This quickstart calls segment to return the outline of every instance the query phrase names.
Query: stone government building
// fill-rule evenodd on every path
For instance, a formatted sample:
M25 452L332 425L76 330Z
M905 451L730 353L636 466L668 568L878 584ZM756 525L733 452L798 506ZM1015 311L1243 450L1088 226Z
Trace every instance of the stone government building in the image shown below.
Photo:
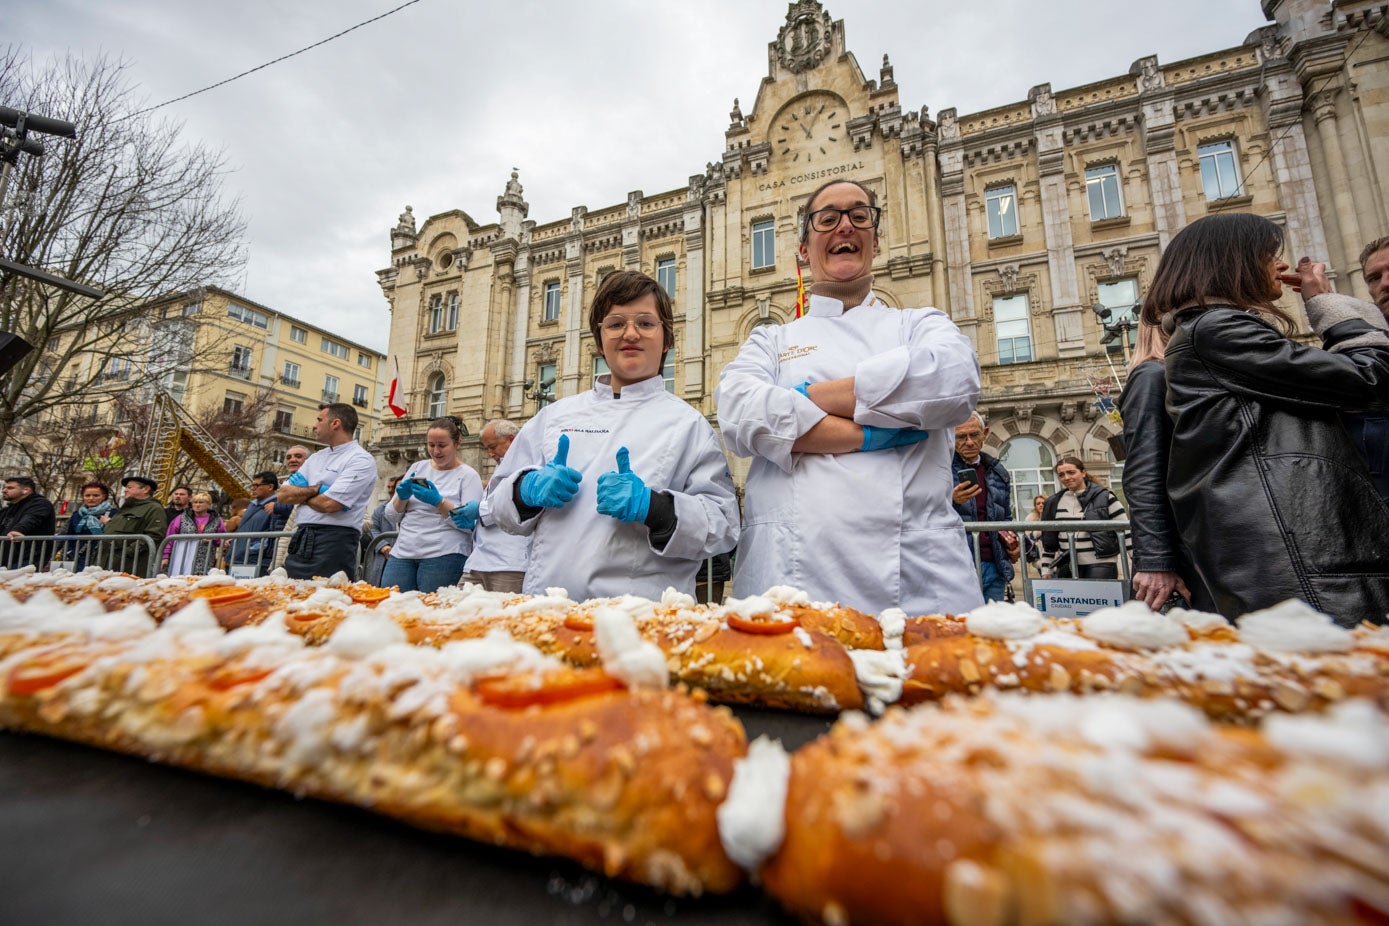
M391 265L377 274L392 313L389 354L397 358L410 416L385 420L374 452L389 473L422 456L425 423L440 413L459 414L470 432L463 457L485 474L491 469L475 435L491 416L526 420L545 402L587 389L606 366L587 329L586 308L606 272L637 268L659 279L675 300L677 342L664 370L667 387L714 421L717 378L754 326L788 321L796 300L796 246L805 200L819 184L840 174L867 182L884 208L874 290L890 305L942 307L975 343L984 374L984 408L992 430L987 447L1013 470L1018 512L1027 511L1033 494L1055 490L1050 466L1058 455L1078 454L1099 479L1119 475L1109 439L1119 431L1096 400L1096 383L1123 366L1125 345L1106 335L1092 306L1112 306L1111 323L1129 317L1149 285L1161 250L1176 231L1204 214L1229 209L1261 213L1286 229L1285 257L1325 258L1343 290L1367 297L1356 258L1362 243L1389 232L1381 178L1389 168L1389 2L1261 0L1267 24L1240 46L1169 64L1147 56L1116 77L1063 91L1039 83L1023 99L975 114L903 108L887 54L875 79L867 78L846 43L846 28L814 0L790 3L785 24L769 47L769 69L746 112L735 99L721 156L677 189L596 208L576 205L568 218L540 224L532 220L515 170L496 201L498 220L482 225L459 208L432 215L418 229L410 206L391 233ZM747 463L734 458L734 476L741 485Z

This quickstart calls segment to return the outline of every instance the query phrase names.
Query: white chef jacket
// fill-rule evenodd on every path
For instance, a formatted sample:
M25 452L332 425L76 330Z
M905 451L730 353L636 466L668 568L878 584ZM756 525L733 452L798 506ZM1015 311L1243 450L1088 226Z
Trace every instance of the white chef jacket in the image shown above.
M734 548L739 532L737 502L722 447L710 424L690 405L666 392L661 375L622 388L620 396L615 395L605 374L592 390L548 405L522 428L504 458L485 502L501 527L512 533L534 533L523 589L526 594L541 593L548 587L564 587L573 599L630 594L659 600L667 586L692 595L699 565L705 558ZM629 448L631 469L651 490L671 493L678 524L663 551L652 548L647 527L640 522L626 523L596 512L598 476L617 469L616 452L622 446ZM561 433L569 435L568 465L584 474L577 495L563 508L545 508L538 516L522 521L515 505L513 486L525 471L542 467L554 456Z
M473 531L460 531L453 524L450 518L441 514L438 509L412 496L407 502L405 512L396 511L393 494L388 498L385 513L387 521L398 530L399 534L390 551L390 556L406 559L423 559L452 554L469 555L473 548ZM446 471L437 469L430 458L413 463L403 478L407 480L417 477L431 480L439 490L442 498L458 506L482 498L482 481L476 470L464 463Z
M984 603L961 520L951 504L953 427L967 419L980 395L980 372L973 346L943 312L932 308L896 310L880 303L871 292L864 303L846 312L839 300L811 295L806 316L784 325L755 327L734 361L723 369L716 395L722 436L732 453L754 457L745 490L743 535L735 565L733 596L745 597L784 583L805 590L813 600L834 601L872 613L899 606L910 614L959 613ZM870 452L837 454L791 453L792 443L827 415L794 386L854 376L856 424L930 431L929 439L907 446Z
M314 452L305 462L299 472L311 486L327 482L331 484L324 495L344 506L342 510L329 513L316 511L307 504L300 505L296 510L296 522L298 526L316 525L350 527L360 532L377 478L377 469L374 458L353 439L336 447L327 447Z
M471 572L526 572L529 563L531 536L509 534L498 525L488 499L484 497L474 531L474 547L467 564L467 570ZM495 471L486 488L489 493L498 480Z

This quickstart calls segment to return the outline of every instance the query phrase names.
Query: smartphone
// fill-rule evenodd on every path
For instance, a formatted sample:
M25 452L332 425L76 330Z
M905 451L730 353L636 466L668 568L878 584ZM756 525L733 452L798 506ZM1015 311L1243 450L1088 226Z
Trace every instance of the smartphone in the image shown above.
M409 481L414 484L422 487L428 485L428 480L422 477L412 477Z
M971 468L957 470L957 483L969 483L978 487L978 475L976 470Z

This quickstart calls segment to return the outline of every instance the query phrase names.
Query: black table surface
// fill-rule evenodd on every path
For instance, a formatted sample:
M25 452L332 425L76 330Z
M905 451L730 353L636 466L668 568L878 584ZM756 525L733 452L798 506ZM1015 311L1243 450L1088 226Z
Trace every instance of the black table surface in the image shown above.
M235 924L450 924L739 924L787 924L776 905L751 886L721 898L670 898L647 889L602 878L564 860L542 858L415 829L365 811L157 765L139 759L36 736L0 732L0 922L18 924ZM737 708L751 739L765 732L792 750L828 730L828 719Z

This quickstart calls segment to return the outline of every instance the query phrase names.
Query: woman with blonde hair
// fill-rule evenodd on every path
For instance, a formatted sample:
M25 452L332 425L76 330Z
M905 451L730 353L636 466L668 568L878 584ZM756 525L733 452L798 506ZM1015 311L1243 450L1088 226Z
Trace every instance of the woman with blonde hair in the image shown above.
M1166 407L1173 426L1166 482L1174 519L1195 570L1212 594L1218 611L1228 619L1296 597L1350 627L1365 619L1384 624L1389 609L1389 513L1338 416L1342 412L1389 406L1389 343L1384 319L1374 305L1330 291L1323 266L1303 258L1294 274L1281 258L1282 229L1260 216L1236 213L1206 216L1179 232L1163 254L1143 308L1144 321L1165 331ZM1292 338L1297 324L1275 304L1286 284L1307 292L1306 313L1323 346L1305 346Z
M169 541L163 547L161 564L164 572L171 576L206 574L211 566L216 565L215 548L221 541L203 540ZM196 492L191 497L189 506L169 524L166 536L215 534L224 533L226 529L223 520L211 509L212 499L207 492Z

